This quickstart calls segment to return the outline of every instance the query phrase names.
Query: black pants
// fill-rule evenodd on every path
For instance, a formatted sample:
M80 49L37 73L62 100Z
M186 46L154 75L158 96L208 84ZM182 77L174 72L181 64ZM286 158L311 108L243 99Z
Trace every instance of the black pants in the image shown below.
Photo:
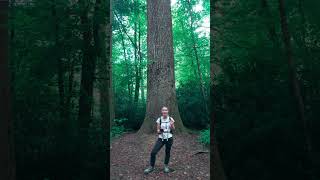
M156 155L163 146L164 144L165 146L165 160L164 164L168 165L170 157L170 152L173 142L173 137L172 137L167 140L168 139L161 140L163 139L159 138L158 139L155 144L151 153L150 164L153 168L154 167L156 158Z

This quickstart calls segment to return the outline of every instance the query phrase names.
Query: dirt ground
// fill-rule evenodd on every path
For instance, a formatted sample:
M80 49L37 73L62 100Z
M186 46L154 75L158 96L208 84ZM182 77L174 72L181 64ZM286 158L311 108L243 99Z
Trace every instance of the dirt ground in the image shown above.
M164 154L165 146L164 145L157 155L155 170L146 176L143 172L144 170L149 164L150 154L154 144L157 139L157 135L144 135L140 136L135 133L128 133L112 141L110 157L111 161L111 180L141 180L145 179L150 180L165 180L169 179L178 180L190 180L188 179L203 180L210 179L210 164L209 153L197 153L205 150L203 146L197 141L197 135L193 134L181 135L174 135L173 144L171 151L171 154L169 166L173 171L169 173L164 173L163 170Z

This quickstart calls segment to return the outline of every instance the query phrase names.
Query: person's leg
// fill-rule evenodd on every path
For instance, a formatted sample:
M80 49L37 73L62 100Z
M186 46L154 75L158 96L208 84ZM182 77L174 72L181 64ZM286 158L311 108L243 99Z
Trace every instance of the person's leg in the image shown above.
M164 164L167 165L168 165L170 157L170 153L173 142L173 137L169 138L168 140L165 144L165 160Z
M152 151L151 152L150 163L151 167L154 167L156 158L156 155L162 147L164 145L162 140L160 139L159 138L156 142L156 144L154 146Z

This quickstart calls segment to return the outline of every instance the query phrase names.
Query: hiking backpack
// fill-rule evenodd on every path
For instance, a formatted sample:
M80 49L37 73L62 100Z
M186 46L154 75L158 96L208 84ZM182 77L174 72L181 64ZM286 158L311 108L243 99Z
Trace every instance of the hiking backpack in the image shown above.
M160 116L160 130L161 128L162 116ZM170 126L170 133L173 134L173 131ZM172 117L168 116L169 120L169 123L171 119L170 118Z

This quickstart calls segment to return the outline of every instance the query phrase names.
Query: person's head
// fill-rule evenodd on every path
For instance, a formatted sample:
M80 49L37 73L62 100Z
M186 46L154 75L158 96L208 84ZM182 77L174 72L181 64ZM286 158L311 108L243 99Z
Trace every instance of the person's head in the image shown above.
M169 112L167 107L165 106L164 105L161 109L162 116L167 117L168 116L168 112Z

